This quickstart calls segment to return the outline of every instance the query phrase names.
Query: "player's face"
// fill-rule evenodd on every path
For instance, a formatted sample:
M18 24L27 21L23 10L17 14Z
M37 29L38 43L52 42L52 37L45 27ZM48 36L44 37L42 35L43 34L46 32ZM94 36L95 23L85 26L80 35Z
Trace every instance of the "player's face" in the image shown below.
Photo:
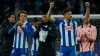
M20 15L19 20L23 22L26 21L26 14L22 13L20 13Z
M47 15L42 15L42 21L44 22L48 22L48 20Z
M37 22L32 22L32 24L36 27L38 27L39 23L39 21Z
M66 19L71 20L72 18L72 12L70 11L66 13L65 12L64 16Z
M7 19L11 22L15 22L15 17L16 16L12 15Z

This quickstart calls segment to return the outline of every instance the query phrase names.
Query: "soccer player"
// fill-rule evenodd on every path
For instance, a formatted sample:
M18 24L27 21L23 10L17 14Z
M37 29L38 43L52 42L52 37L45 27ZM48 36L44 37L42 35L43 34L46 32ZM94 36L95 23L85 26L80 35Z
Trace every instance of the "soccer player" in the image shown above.
M54 4L52 1L50 4L50 6L47 16L51 22L53 22L59 26L61 38L60 52L60 56L76 56L76 48L77 38L76 40L77 34L75 33L77 33L76 29L77 31L77 25L79 21L81 22L83 20L87 19L89 16L89 4L87 1L85 5L86 7L86 13L83 17L82 19L72 19L72 11L69 9L68 8L64 9L63 13L64 17L64 20L55 19L50 17L52 8L53 8Z
M90 21L89 16L87 19L83 21L83 25L79 26L77 29L77 40L79 41L80 47L80 56L92 56L93 54L92 53L94 49L94 42L96 39L97 34L97 30L95 26L91 25L89 21Z
M39 48L39 39L37 38L33 38L37 36L34 35L32 40L32 42L33 40L31 49L32 53L31 51L32 55L33 56L37 56L38 46ZM34 17L36 18L33 18L32 22L32 26L35 31L37 30L39 23L39 22L38 18Z
M13 12L9 12L11 13L8 13L6 20L5 18L1 25L0 32L0 36L1 40L0 38L1 41L2 39L3 43L0 47L0 50L1 56L10 56L10 55L12 48L13 41L14 37L13 38L14 34L15 33L8 34L9 29L15 24L15 16Z
M35 36L39 38L39 46L37 56L56 56L55 46L55 42L57 35L57 30L56 25L50 22L49 21L47 18L47 13L44 13L42 16L42 22L40 23L38 28L35 33L37 36Z
M13 45L13 49L10 56L27 56L28 54L28 47L27 36L33 36L34 34L33 35L34 31L30 22L27 21L27 15L26 11L19 11L16 17L17 17L18 20L16 24L10 29L8 33L10 34L10 33L14 32L14 38Z

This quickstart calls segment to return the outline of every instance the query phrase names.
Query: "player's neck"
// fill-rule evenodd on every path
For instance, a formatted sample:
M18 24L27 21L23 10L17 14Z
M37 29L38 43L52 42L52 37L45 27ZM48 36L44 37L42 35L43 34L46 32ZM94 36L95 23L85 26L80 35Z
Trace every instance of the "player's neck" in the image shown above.
M24 23L27 22L25 21L27 20L23 21L20 22Z
M66 22L69 22L71 20L65 19Z
M82 25L86 26L90 25L85 23Z

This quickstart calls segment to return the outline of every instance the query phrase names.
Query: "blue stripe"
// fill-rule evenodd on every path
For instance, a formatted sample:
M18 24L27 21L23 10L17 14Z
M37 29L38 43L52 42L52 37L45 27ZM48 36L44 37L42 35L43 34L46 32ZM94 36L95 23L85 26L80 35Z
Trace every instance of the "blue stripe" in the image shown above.
M73 22L72 20L73 24L73 28L74 32L73 30L74 36L74 44L76 44L76 35L77 37L76 28L74 20Z
M68 34L69 46L72 46L71 41L71 31L68 31ZM70 22L68 22L68 26L70 26Z
M21 37L21 33L19 33L19 37L18 44L18 48L20 48L21 40L22 42Z
M72 21L73 25L73 29L74 37L74 44L76 44L76 38L77 32L76 34L76 29L74 21Z
M36 51L36 40L34 40L34 51Z
M66 46L65 35L65 28L64 30L65 26L64 27L65 23L64 21L62 25L62 29L63 41L63 46Z
M25 33L23 39L23 48L25 48L26 38L27 37Z
M24 36L23 41L23 48L27 47L26 46L26 43L27 39L26 41L27 36L25 32L24 31L24 35L23 38ZM29 23L26 23L27 28L29 26L27 24Z

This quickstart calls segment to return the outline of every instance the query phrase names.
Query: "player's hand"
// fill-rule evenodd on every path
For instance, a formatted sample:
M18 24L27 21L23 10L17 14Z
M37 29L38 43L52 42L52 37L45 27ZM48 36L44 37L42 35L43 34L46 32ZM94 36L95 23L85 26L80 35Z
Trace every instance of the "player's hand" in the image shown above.
M19 21L17 22L16 23L14 27L15 28L19 25Z
M89 2L85 2L85 6L88 7L90 6L90 3Z
M54 2L51 2L50 5L51 8L54 7Z
M86 36L86 32L82 32L81 35L81 37Z
M18 32L22 32L22 29L18 29Z
M88 31L86 34L87 37L90 37L91 35L90 31L89 33Z
M23 23L24 22L18 21L17 24L18 22L18 26L22 27Z

